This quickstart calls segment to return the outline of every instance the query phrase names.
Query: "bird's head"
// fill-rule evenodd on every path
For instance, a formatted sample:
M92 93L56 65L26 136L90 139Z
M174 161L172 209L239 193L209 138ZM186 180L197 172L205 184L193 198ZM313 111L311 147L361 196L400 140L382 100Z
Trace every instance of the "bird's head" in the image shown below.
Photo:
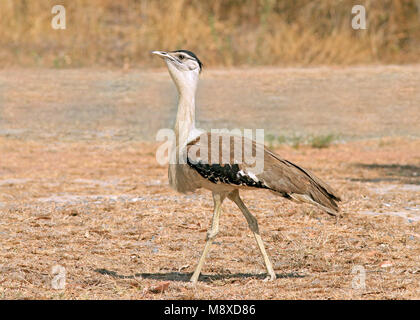
M178 89L181 93L186 90L191 89L195 90L198 79L199 74L201 71L203 66L201 62L198 58L193 52L186 50L177 50L169 52L159 51L153 51L152 54L156 55L164 59L167 65L170 74L176 85Z

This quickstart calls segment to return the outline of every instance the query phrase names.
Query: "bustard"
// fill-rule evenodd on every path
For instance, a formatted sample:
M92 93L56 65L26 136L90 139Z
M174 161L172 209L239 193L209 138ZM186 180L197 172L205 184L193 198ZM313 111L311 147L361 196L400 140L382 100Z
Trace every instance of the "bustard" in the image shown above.
M273 192L290 200L309 203L315 205L330 215L335 215L340 210L335 202L341 200L333 189L310 172L284 159L261 144L251 141L253 152L260 150L264 156L264 165L263 172L256 174L252 172L252 168L244 162L226 164L221 162L219 152L216 160L211 157L211 153L215 151L210 143L211 139L211 133L198 130L195 126L195 96L198 80L203 64L193 52L185 50L178 50L169 52L155 51L151 53L165 59L170 75L175 83L179 96L175 128L176 141L170 153L187 157L185 162L170 162L168 172L170 186L179 192L184 193L193 191L199 188L205 188L213 192L214 210L211 226L208 231L205 246L196 268L191 278L192 283L197 282L203 265L211 244L219 230L219 218L223 201L228 198L236 204L244 215L256 241L265 263L269 280L274 280L276 276L260 235L257 220L250 212L243 202L239 194L239 189L251 189L262 188ZM222 154L224 149L228 149L231 155L236 142L244 142L244 138L234 137L228 137L228 143L223 143L217 147ZM188 150L200 146L200 153L207 149L208 155L207 162L201 161L199 155L195 155Z

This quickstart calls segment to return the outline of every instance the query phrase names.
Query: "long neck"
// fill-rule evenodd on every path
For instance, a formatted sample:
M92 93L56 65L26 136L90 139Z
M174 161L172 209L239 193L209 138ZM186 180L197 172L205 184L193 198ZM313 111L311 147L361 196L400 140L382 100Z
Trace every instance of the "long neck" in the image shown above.
M195 127L195 101L196 83L192 82L189 86L178 87L179 96L177 116L176 115L175 132L178 143L178 146L182 146L186 144L189 134Z

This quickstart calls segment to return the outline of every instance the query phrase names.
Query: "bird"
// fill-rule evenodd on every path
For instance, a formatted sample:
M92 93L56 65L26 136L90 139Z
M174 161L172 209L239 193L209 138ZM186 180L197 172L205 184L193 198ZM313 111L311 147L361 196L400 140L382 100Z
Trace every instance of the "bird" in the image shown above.
M244 203L240 195L240 191L264 189L294 202L307 203L314 205L323 211L334 216L338 215L340 210L337 203L342 200L335 190L308 170L284 159L264 145L248 138L221 133L215 138L212 133L197 128L195 124L195 99L198 81L203 65L197 55L188 50L176 50L174 51L152 51L152 54L161 58L165 61L170 75L178 91L178 108L175 123L175 139L169 151L171 160L169 161L168 172L169 185L175 190L181 193L189 193L201 188L211 190L214 204L212 221L207 233L204 248L195 270L190 279L193 284L197 283L209 249L219 231L219 220L222 204L226 198L233 201L243 214L254 237L265 264L267 275L266 280L271 281L277 279L271 260L266 251L261 237L257 220ZM243 144L248 142L254 153L259 153L263 155L263 169L258 172L245 161L243 151L238 162L234 157L235 149L244 151ZM223 152L227 153L228 161L222 161ZM218 140L219 144L210 142Z

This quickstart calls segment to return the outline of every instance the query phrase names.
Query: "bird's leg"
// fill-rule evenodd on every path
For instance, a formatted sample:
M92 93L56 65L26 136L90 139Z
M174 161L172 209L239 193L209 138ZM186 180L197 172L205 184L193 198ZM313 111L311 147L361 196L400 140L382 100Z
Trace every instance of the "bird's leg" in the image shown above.
M257 220L250 212L243 202L239 195L239 191L236 190L228 195L229 199L236 203L244 215L252 232L253 232L255 238L259 249L264 259L265 264L270 280L275 280L276 276L271 262L266 252L263 242L259 233L259 229Z
M196 283L200 274L203 265L211 244L213 240L219 232L219 219L221 208L222 203L226 196L225 194L213 193L214 207L214 211L212 220L212 224L207 234L205 247L202 253L201 257L195 270L190 280L191 282Z

